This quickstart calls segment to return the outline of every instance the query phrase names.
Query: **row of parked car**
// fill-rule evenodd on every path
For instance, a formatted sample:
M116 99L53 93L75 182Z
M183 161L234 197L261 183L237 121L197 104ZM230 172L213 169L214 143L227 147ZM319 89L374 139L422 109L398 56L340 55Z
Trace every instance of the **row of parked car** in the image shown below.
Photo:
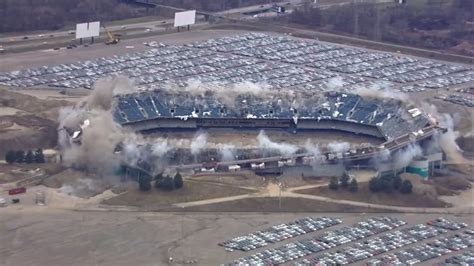
M373 217L350 226L343 227L335 230L325 232L321 235L293 242L287 244L276 248L268 249L246 257L240 258L229 264L234 265L280 264L295 260L308 255L339 246L355 241L369 237L373 235L405 225L406 222L397 218L383 216L381 217Z
M247 251L259 248L265 246L270 243L274 243L282 241L286 239L313 232L339 224L343 221L337 218L321 217L305 217L291 222L277 225L246 235L236 237L230 240L218 244L224 247L229 251L238 250Z
M452 236L438 239L432 242L420 244L411 247L394 253L385 255L378 259L372 260L368 265L411 265L423 262L440 257L447 254L474 246L474 236L472 233L464 232L463 233L459 233ZM470 255L464 256L455 256L451 259L446 259L446 263L455 262L457 257L462 260L474 262L474 257L472 253ZM454 263L457 265L462 265L463 263ZM467 263L464 265L472 265Z
M407 83L422 80L433 86L444 87L474 80L467 73L471 68L467 66L445 64L427 60L422 60L401 56L397 56L387 53L366 51L361 49L344 47L312 41L302 41L280 36L266 36L262 34L244 34L246 35L228 37L190 44L189 46L197 48L207 48L215 51L242 55L248 57L308 66L348 74L356 74L367 77L402 83ZM449 77L444 76L453 73L457 73Z
M464 228L468 226L466 223L460 223L454 222L445 218L441 217L434 220L428 221L427 224L430 225L441 228L451 230L458 230Z
M446 259L445 261L439 264L440 266L457 265L474 265L474 250L470 250L462 253L458 255L455 255Z
M474 107L474 99L472 96L468 96L453 94L452 94L445 97L442 97L442 100L456 104L457 104L469 107Z
M358 261L364 260L386 252L430 238L435 237L447 232L445 229L437 228L420 224L404 229L386 233L378 237L372 238L362 242L358 242L354 244L336 251L325 253L311 258L305 259L298 263L298 265L306 265L323 264L336 265L354 263Z
M297 40L287 36L274 36L257 33L249 33L181 46L155 46L144 52L93 59L82 62L0 73L0 83L8 86L29 87L44 85L72 88L84 87L89 88L101 77L121 74L134 78L136 84L142 88L151 90L173 85L183 87L195 80L199 80L203 83L211 83L226 84L247 81L266 84L277 89L295 87L319 91L332 85L327 79L339 76L343 79L341 86L360 83L373 79L390 81L399 84L409 84L422 79L425 86L433 88L472 81L474 76L466 73L471 69L466 66L445 64L384 53L323 43L314 40L308 41Z

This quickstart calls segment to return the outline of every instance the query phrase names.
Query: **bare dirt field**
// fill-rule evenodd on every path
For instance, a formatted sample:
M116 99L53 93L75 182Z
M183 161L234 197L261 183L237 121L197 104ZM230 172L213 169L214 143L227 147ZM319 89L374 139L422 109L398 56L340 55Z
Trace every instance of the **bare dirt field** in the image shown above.
M371 208L360 207L335 203L324 202L315 200L299 198L291 198L281 197L281 207L279 204L279 197L260 197L256 198L249 198L219 203L215 203L204 205L188 207L181 211L200 212L270 212L316 212L355 213L385 212L384 210ZM179 209L175 209L175 211L179 211Z
M297 193L322 196L337 199L341 199L385 205L390 205L395 206L428 208L437 207L445 207L448 205L441 200L423 195L411 194L402 194L397 191L390 193L381 192L377 193L372 193L368 187L368 183L359 183L359 188L358 192L354 193L351 192L346 189L341 188L335 191L331 190L327 186L309 189L300 190L294 191Z
M343 224L327 229L331 230L382 214L286 213L270 214L252 213L162 213L70 211L51 210L42 207L4 211L0 217L0 265L123 265L167 265L169 256L174 259L174 264L181 264L195 260L195 265L219 265L255 252L227 252L217 244L237 236L257 231L270 226L307 216L318 217L322 216L337 217L343 219ZM413 225L437 218L440 215L420 214L388 214L402 219ZM256 250L257 252L267 248L276 247L297 240L321 234L321 231L294 238ZM469 223L473 221L471 216L449 216L450 219Z
M48 148L55 147L57 139L57 123L55 122L58 116L58 112L59 108L72 104L64 100L41 99L34 96L24 94L9 90L5 88L0 88L0 155L3 159L4 154L9 150Z
M67 89L47 88L41 89L40 87L35 89L24 89L18 90L12 89L17 93L32 96L42 100L53 100L68 101L71 105L77 103L82 100L84 96L89 94L91 90L85 89Z
M182 189L170 191L157 190L153 188L151 191L143 192L136 189L131 190L103 202L105 204L111 205L132 206L139 207L146 210L162 210L171 208L171 204L183 202L195 201L207 199L239 195L250 193L255 191L238 187L204 182L187 181Z
M245 170L233 173L232 172L226 173L201 173L192 175L186 178L189 180L202 181L230 185L244 187L250 187L257 188L265 185L265 181L261 178L263 177L257 175L251 171L243 171Z

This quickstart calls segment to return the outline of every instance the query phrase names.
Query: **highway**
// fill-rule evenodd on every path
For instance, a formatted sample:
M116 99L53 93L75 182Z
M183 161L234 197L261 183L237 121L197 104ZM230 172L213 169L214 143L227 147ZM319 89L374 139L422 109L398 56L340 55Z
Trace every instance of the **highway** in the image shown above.
M34 40L50 41L60 37L68 37L74 40L75 34L74 36L75 29L70 30L52 31L46 31L34 34L19 34L15 36L4 36L0 35L0 44L4 45L14 43L25 43ZM149 28L152 31L158 27L172 26L174 22L174 18L166 19L135 23L122 24L118 21L114 22L114 25L110 26L106 24L108 31L115 32L138 30L144 31ZM257 5L240 8L230 9L224 11L213 13L209 13L198 11L198 18L197 16L198 23L205 23L203 15L204 14L212 16L232 16L237 19L243 12L255 12L264 9L271 8L272 4L267 4L265 5ZM289 1L281 2L280 5L287 5L291 6L296 5L300 5L300 0ZM168 6L155 4L156 6L175 10L176 12L183 11L184 9ZM105 34L105 30L101 28L101 35ZM235 15L240 15L236 17Z
M20 47L25 48L31 46L31 50L35 50L38 45L40 50L42 45L51 45L56 43L64 45L65 41L73 43L75 36L75 28L70 30L48 31L43 31L34 33L18 34L12 35L0 34L0 48L7 50ZM104 24L110 32L125 35L129 38L135 35L139 37L144 34L150 34L167 31L173 28L174 18L164 19L140 22L130 23L118 21L108 22ZM256 5L239 8L235 8L213 13L209 12L197 11L196 25L204 25L208 24L204 17L206 15L213 17L223 18L235 20L254 20L259 18L249 15L243 13L259 12L271 9L273 3L270 4ZM278 5L285 7L288 14L296 7L302 5L303 0L291 0L279 2ZM347 4L352 2L352 0L322 0L330 3L318 4L319 7L324 8L337 5ZM185 10L171 6L157 4L153 4L153 0L148 1L157 7L174 10L177 12ZM101 27L100 31L101 33L99 38L103 39L107 36L105 30ZM264 14L264 17L277 16L277 13L271 11ZM141 2L146 3L146 0L139 0L135 2Z

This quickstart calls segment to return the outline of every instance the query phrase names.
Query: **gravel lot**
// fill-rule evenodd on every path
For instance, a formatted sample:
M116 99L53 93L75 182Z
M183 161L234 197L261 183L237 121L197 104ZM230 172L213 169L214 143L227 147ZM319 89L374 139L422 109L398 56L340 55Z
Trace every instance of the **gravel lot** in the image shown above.
M21 209L9 208L1 210L0 221L0 265L152 265L164 265L169 257L173 257L175 264L194 261L200 265L215 265L232 261L251 253L242 251L226 252L218 243L237 236L246 234L278 224L285 223L308 216L315 217L333 217L342 219L342 224L293 238L255 250L259 252L270 247L275 247L305 238L321 234L327 230L334 230L369 218L384 215L382 214L305 214L301 213L297 214L221 213L186 213L180 214L164 213L116 212L73 211L52 210L45 207L25 207ZM439 215L421 214L387 214L388 216L402 219L408 223L400 229L440 217ZM447 217L459 222L472 222L472 216ZM332 248L324 252L333 252Z

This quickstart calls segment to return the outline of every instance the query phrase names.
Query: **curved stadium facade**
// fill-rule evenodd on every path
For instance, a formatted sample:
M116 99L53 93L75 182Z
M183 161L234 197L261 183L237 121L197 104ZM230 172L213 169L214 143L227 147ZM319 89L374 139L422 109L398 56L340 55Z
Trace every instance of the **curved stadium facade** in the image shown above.
M251 97L237 96L232 108L213 97L208 97L200 99L187 95L176 96L158 92L145 92L137 94L132 94L119 96L117 107L114 114L115 120L124 126L142 132L147 132L159 129L188 129L211 128L256 128L260 129L275 128L297 130L335 130L381 138L387 141L392 141L411 134L417 136L422 135L436 128L435 124L417 108L409 109L404 109L403 104L397 100L382 101L377 99L367 99L358 95L343 93L326 93L315 99L310 100L314 103L292 108L292 102L281 99L269 102L257 97Z

